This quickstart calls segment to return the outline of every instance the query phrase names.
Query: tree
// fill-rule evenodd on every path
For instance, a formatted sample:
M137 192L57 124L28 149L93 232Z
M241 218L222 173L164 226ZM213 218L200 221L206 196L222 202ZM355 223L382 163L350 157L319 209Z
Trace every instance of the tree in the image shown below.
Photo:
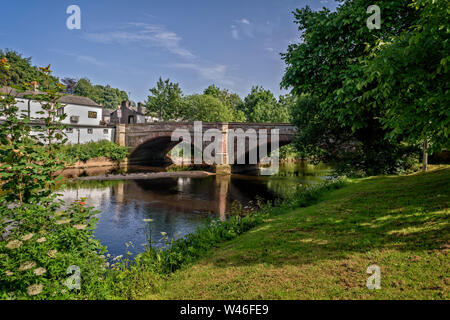
M254 118L254 112L257 105L259 105L258 109L265 108L273 108L277 103L277 101L273 94L270 90L266 90L262 87L258 86L253 86L250 93L245 97L243 105L240 106L240 108L244 113L248 121L252 122L256 122Z
M104 86L100 85L92 85L91 81L86 78L81 78L77 83L75 87L74 94L91 98L95 102L102 105L105 108L112 109L116 109L121 103L121 102L129 99L127 93L116 88L113 88L109 85Z
M244 103L239 106L239 109L243 111L246 116L248 122L288 123L290 120L290 110L293 105L295 100L294 96L290 95L280 96L279 101L278 101L270 90L266 90L262 87L254 86L249 94L244 98Z
M3 71L4 78L10 86L20 86L26 83L30 83L34 81L38 82L39 89L43 90L47 88L44 82L48 80L48 87L53 90L58 88L59 79L53 76L48 77L37 67L32 65L31 61L31 57L27 58L22 57L20 53L7 49L5 50L0 50L0 59L7 59L9 67L9 69Z
M335 12L325 9L315 12L308 7L295 11L294 15L302 35L302 43L290 45L286 53L282 55L287 65L286 71L282 81L282 87L290 89L297 97L306 94L318 101L318 106L314 109L314 115L304 115L319 121L312 121L310 126L318 126L306 131L321 135L306 140L313 144L314 138L324 142L332 129L335 136L345 130L343 137L347 138L347 144L355 146L348 151L358 155L357 159L349 155L335 160L345 162L350 157L357 161L363 172L374 174L395 171L397 160L405 156L401 154L400 141L388 139L386 130L380 120L381 110L362 100L364 92L360 86L349 85L354 81L363 77L365 72L362 60L368 55L367 48L374 45L378 39L385 39L393 35L398 35L415 21L416 13L402 0L384 2L382 28L378 30L369 30L366 25L367 0L349 0L340 5ZM317 152L313 156L323 154L328 151L311 146L309 150ZM315 130L327 126L327 131ZM297 115L303 111L297 109Z
M209 87L204 90L204 94L207 95L211 95L216 98L220 100L223 104L228 106L234 109L238 108L242 106L243 102L239 95L235 93L230 93L229 90L225 89L219 89L221 88L214 86L216 85L210 85Z
M195 94L185 97L183 100L183 107L182 116L183 120L194 121L217 122L239 122L244 120L243 114L237 110L229 106L224 104L217 98L208 94L201 95Z
M147 110L148 114L157 117L161 120L167 121L170 120L176 120L181 114L182 103L182 99L183 95L178 83L171 83L169 78L164 81L160 77L157 83L156 87L149 90L151 93L145 103Z
M85 78L81 78L77 83L74 89L74 94L75 94L80 96L91 97L93 93L93 87L89 79Z
M352 84L360 87L366 90L363 101L382 111L382 123L387 130L389 138L396 138L401 137L409 143L424 143L424 164L422 168L426 169L427 149L431 151L440 151L450 147L450 97L448 91L449 76L448 67L450 47L449 43L448 16L449 0L438 1L424 0L419 0L412 3L411 7L417 10L419 16L417 22L401 33L379 42L373 47L370 55L364 60L365 76Z

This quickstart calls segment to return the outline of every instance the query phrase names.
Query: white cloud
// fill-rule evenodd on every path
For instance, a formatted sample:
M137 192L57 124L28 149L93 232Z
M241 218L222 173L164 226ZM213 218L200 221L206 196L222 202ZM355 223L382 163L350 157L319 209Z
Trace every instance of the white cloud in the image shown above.
M180 63L171 65L171 66L175 68L187 69L192 70L196 72L203 78L209 80L215 81L220 84L230 86L234 85L234 81L230 80L227 76L227 66L218 64L208 66L191 63Z
M187 58L193 58L196 56L187 49L182 46L181 43L182 38L172 31L168 30L163 26L144 23L129 23L121 29L123 30L100 33L89 33L84 37L91 41L101 43L113 43L126 44L135 43L136 45L147 46L155 46L163 48L174 54Z
M252 22L247 18L243 18L238 20L234 20L231 26L231 34L233 39L238 40L245 37L250 38L255 38L256 35L271 36L275 31L278 26L268 21L264 23L258 23Z

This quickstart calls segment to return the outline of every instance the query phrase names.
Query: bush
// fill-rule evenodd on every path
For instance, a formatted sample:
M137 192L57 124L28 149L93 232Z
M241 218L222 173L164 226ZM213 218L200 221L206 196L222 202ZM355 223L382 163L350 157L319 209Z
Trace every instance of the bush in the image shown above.
M63 154L70 160L75 160L86 161L90 159L101 157L105 157L110 159L114 161L121 161L128 156L129 152L127 147L120 146L115 143L105 140L98 142L90 142L85 144L67 145L63 146L62 149Z
M94 217L95 212L90 208L85 208L83 199L72 204L66 210L59 210L57 204L27 204L9 209L3 205L0 210L0 230L8 230L2 235L3 239L0 243L0 299L66 299L83 298L82 292L93 291L103 273L102 267L105 263L99 254L106 250L99 242L93 238L93 232L97 221ZM80 287L83 291L77 290L76 283L69 280L70 272L80 273ZM68 288L67 281L70 283Z

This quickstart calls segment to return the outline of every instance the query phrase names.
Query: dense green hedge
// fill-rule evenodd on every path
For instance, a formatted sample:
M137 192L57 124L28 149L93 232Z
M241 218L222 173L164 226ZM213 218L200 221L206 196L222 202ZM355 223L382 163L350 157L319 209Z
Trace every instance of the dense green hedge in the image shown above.
M86 161L93 158L104 157L114 160L120 161L127 157L129 152L127 147L120 146L110 141L105 140L98 142L90 142L86 144L67 145L63 146L61 150L64 154L70 160L75 160Z

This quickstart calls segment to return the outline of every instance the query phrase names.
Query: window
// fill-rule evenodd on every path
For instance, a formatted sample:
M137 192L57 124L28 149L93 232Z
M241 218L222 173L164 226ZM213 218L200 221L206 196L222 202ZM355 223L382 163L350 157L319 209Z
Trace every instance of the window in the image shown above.
M89 134L93 134L93 129L87 129L87 133Z
M105 129L103 130L104 134L108 134L109 132L109 130L107 129Z
M97 112L89 111L88 114L88 118L92 118L96 119L97 117Z
M70 122L73 123L78 123L79 121L79 116L71 116L70 118Z
M64 113L64 107L62 107L57 110L57 115L63 115Z
M73 133L73 128L66 128L66 132L69 133Z

